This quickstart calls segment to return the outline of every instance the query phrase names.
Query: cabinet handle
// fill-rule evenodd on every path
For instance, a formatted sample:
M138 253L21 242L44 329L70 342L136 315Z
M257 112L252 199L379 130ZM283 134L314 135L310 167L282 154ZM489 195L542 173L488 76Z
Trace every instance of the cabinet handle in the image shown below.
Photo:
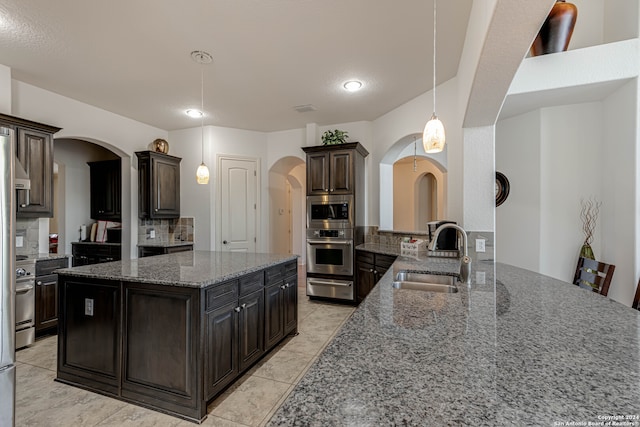
M24 204L19 205L23 208L28 207L26 206L28 205Z
M369 272L374 273L374 271L372 267L370 270L369 268Z
M234 308L235 313L236 312L240 312L242 308L238 306L239 307Z
M37 283L36 284L40 286L43 284L42 281L37 281Z
M331 193L332 192L336 190L333 188L330 189Z
M378 275L378 272L375 270L372 272L376 275Z
M154 211L157 212L158 212L158 208L155 208Z
M244 303L243 305L242 303L241 309L243 309L243 311L246 307L246 303Z
M327 188L325 188L324 191L329 191L329 189Z

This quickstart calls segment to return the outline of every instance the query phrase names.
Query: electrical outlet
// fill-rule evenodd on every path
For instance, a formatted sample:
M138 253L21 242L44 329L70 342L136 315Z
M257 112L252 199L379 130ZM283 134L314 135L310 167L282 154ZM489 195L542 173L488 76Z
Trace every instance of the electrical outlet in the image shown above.
M150 239L155 239L156 235L155 230L153 229L151 229L149 233L150 235Z
M94 314L94 301L93 299L85 298L85 315L89 316L93 316Z
M477 271L476 274L476 284L481 285L487 284L486 283L485 272L479 271Z
M485 252L485 239L476 239L476 252Z
M16 236L16 247L20 248L24 246L24 240L23 236Z

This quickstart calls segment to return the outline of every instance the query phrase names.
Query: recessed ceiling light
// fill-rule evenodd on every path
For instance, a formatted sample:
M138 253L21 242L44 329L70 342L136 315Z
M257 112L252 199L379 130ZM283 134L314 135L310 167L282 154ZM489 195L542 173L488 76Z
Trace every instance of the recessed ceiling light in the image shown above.
M359 81L353 80L352 81L348 81L343 84L344 89L348 91L353 92L357 91L362 88L363 84Z
M185 113L190 117L195 118L199 118L203 116L203 115L202 111L195 109L187 109Z

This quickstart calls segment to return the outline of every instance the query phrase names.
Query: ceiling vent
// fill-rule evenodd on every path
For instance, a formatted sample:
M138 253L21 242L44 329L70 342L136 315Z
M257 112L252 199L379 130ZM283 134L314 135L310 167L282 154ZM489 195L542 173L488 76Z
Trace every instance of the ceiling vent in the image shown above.
M295 110L300 113L304 113L308 112L317 111L317 107L311 104L307 104L305 105L300 105L293 107L294 109Z

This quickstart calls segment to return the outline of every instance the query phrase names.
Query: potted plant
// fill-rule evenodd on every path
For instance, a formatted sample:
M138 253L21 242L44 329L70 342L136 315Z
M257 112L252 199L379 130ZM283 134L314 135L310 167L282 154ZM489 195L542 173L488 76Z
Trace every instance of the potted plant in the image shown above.
M335 129L334 131L329 130L324 132L321 138L323 145L327 145L342 144L346 143L346 140L348 136L348 132Z

